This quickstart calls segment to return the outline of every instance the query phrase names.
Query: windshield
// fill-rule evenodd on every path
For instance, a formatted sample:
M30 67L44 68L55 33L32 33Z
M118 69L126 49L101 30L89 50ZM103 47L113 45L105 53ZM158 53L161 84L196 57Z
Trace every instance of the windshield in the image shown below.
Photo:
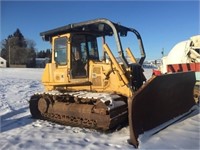
M67 63L67 49L66 42L67 44L67 39L66 37L63 37L55 39L54 44L54 49L55 53L54 57L57 64L62 65L66 65Z

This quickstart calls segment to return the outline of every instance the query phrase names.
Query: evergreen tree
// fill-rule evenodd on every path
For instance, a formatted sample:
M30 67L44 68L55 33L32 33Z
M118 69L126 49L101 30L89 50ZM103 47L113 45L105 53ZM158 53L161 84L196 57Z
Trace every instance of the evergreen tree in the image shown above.
M51 59L51 50L50 49L46 49L46 51L44 50L42 50L37 53L37 57L40 58L46 58L46 57Z
M27 46L26 41L20 30L17 28L17 29L13 34L13 35L16 39L15 43L16 42L15 44L20 47L26 47Z

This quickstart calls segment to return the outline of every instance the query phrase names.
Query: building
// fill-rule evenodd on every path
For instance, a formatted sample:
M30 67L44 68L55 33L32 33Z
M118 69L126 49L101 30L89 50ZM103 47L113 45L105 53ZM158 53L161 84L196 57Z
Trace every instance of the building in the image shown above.
M1 57L0 58L0 68L5 68L6 66L6 60Z
M45 68L45 65L50 62L50 58L36 58L36 68Z

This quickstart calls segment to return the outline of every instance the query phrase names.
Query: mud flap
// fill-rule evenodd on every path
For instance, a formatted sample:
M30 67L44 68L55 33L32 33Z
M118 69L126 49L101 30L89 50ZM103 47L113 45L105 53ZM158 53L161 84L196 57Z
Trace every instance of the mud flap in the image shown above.
M186 73L177 73L164 75L153 77L140 88L135 94L132 99L129 99L129 116L130 138L130 143L137 147L138 147L138 135L159 125L167 121L188 111L195 103L193 96L193 90L195 83L195 72L188 72Z

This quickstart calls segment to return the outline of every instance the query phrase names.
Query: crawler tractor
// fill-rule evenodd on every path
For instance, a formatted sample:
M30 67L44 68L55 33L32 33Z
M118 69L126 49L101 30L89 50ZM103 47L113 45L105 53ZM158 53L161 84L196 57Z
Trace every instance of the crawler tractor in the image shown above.
M153 128L176 116L180 115L188 111L195 103L193 97L193 89L195 81L195 75L193 72L181 73L176 73L172 75L165 75L153 77L147 81L143 73L142 65L145 58L145 52L142 40L140 35L135 29L126 27L106 19L97 19L93 20L71 24L44 32L40 33L45 41L49 41L52 45L52 56L51 63L46 64L42 78L42 82L45 88L46 92L37 93L32 96L30 100L30 111L33 118L43 119L67 125L97 129L98 130L109 130L114 129L125 123L129 123L130 133L130 143L137 147L138 145L138 135L145 131ZM129 47L125 48L127 56L124 55L123 43L129 44L135 41L138 43L139 51L141 55L140 59L136 59Z

